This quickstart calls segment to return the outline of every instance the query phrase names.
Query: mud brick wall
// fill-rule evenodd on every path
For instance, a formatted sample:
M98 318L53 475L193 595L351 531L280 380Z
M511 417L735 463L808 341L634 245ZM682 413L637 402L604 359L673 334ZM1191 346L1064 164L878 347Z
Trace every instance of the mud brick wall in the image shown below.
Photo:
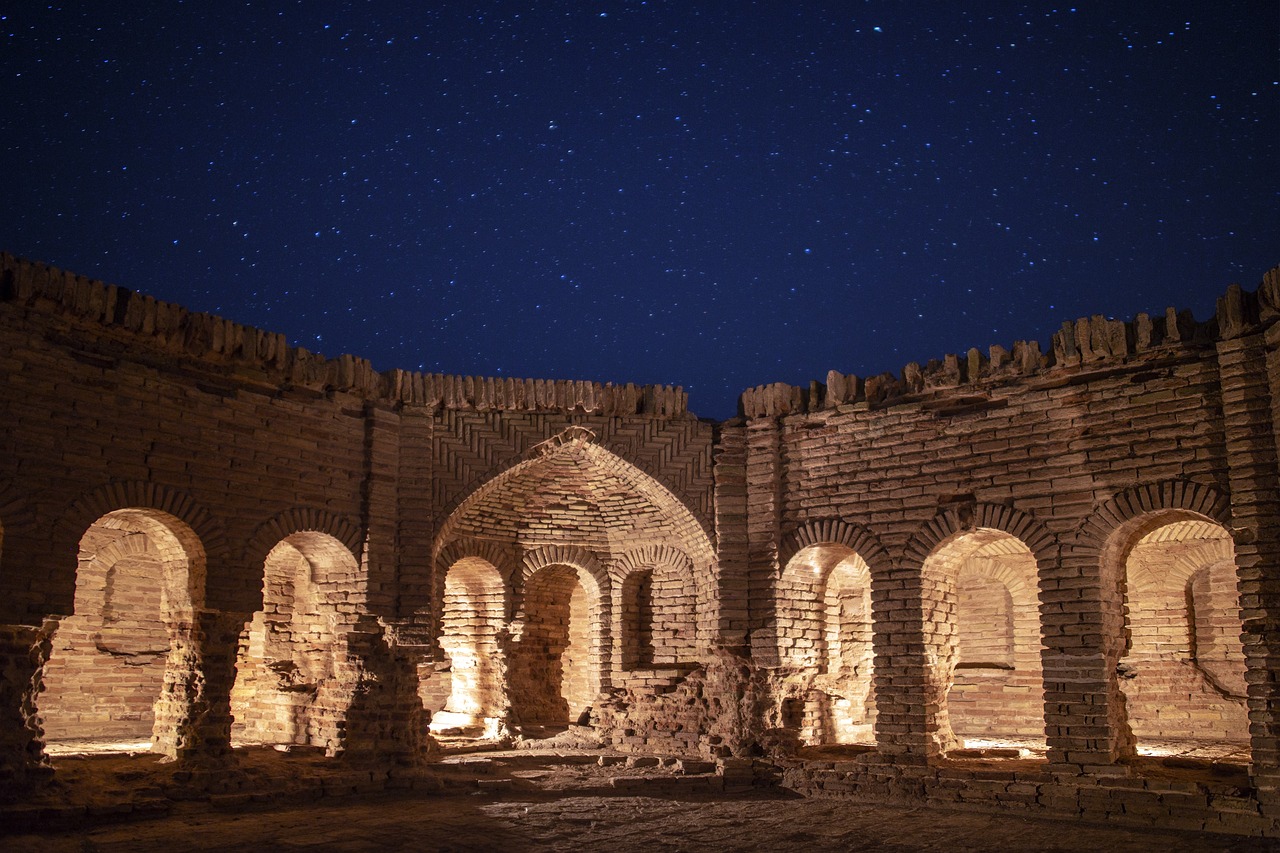
M401 759L426 753L429 714L502 736L527 723L564 727L588 712L602 737L622 749L726 756L791 755L799 745L856 744L874 758L843 774L797 777L797 786L915 791L990 805L1029 796L1049 810L1069 801L1080 815L1157 806L1168 793L1133 771L1135 754L1170 740L1238 746L1252 761L1236 802L1214 792L1176 814L1207 826L1218 802L1250 812L1240 825L1271 831L1280 812L1280 433L1280 271L1269 272L1256 292L1230 287L1206 322L1174 311L1124 322L1096 316L1065 324L1051 341L969 351L871 378L833 372L806 387L766 384L743 393L740 417L718 425L694 418L680 388L381 372L355 356L326 359L264 332L0 254L0 411L0 623L4 624L0 770L9 781L41 775L41 717L50 737L141 735L175 758L227 756L230 742L313 744L335 755ZM1047 747L1030 789L950 776L946 756L971 739ZM1146 793L1116 794L1114 778Z
M710 645L718 629L711 547L711 426L689 416L680 389L553 380L517 380L373 371L367 361L349 356L331 359L288 346L282 337L0 254L0 401L7 420L0 474L0 621L30 626L58 616L44 691L28 683L15 688L60 737L150 734L165 751L225 748L231 735L251 742L320 744L333 754L348 752L357 734L365 751L398 750L415 738L394 726L440 708L450 691L433 690L422 675L448 669L439 641L447 565L440 567L441 528L458 504L522 460L531 449L585 423L607 469L680 516L650 537L601 532L586 559L597 570L596 616L590 666L607 668L613 653L611 594L633 568L650 570L672 597L653 613L649 630L668 658ZM505 644L523 585L511 582L532 552L567 542L553 531L531 537L497 563L508 573L494 594L496 644ZM666 551L663 529L696 544ZM658 624L673 608L685 615L676 627ZM615 520L634 511L623 494ZM297 552L279 566L279 547Z

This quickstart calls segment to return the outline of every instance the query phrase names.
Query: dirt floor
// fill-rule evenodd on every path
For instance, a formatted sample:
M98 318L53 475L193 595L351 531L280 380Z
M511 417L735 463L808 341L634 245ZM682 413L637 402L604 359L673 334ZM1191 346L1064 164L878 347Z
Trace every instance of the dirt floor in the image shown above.
M1273 850L1274 844L1243 839L1088 826L1054 821L749 795L675 799L628 796L573 796L508 797L481 793L445 797L386 793L290 806L222 813L202 812L69 833L15 836L2 840L6 850L54 853L86 853L150 850L218 851L304 850L327 851L612 851L807 851L863 850L876 851L1156 851L1164 853Z
M829 851L1151 851L1155 853L1276 850L1280 844L1242 838L1100 826L1017 816L805 799L775 788L728 791L710 763L636 758L590 752L511 751L447 756L427 774L407 772L395 790L362 792L359 770L336 778L322 758L307 754L281 756L268 750L241 755L240 771L216 793L184 798L173 794L174 767L147 755L62 759L57 784L24 817L29 831L0 825L0 850L51 853L169 850L198 851L611 851ZM40 808L47 808L52 822L44 825Z

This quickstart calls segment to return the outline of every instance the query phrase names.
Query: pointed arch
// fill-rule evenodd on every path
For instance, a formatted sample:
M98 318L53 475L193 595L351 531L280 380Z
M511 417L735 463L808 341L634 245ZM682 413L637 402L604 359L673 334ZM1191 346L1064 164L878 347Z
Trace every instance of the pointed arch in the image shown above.
M458 515L460 510L479 493L488 490L510 477L519 475L521 470L563 450L588 447L604 455L614 458L643 477L676 502L698 528L707 545L706 559L714 560L715 529L712 520L706 516L683 495L680 485L642 460L629 453L627 445L616 440L601 439L593 429L579 424L569 424L558 432L528 447L524 450L501 458L486 471L475 478L452 499L438 510L437 518L444 520L440 529L444 533L448 520ZM701 561L704 556L695 549L689 553L697 561Z

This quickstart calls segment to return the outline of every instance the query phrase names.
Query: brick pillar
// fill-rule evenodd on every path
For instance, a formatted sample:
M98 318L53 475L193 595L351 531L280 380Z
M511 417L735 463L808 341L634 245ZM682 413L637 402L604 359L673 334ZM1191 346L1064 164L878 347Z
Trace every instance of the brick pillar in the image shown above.
M897 563L889 571L872 573L872 595L874 667L873 672L877 711L874 729L879 752L896 764L922 764L939 751L926 694L929 681L921 604L922 588L922 566Z
M1124 648L1124 619L1117 577L1104 578L1100 557L1096 550L1082 550L1064 547L1058 564L1040 576L1043 683L1049 768L1058 773L1090 774L1114 767L1117 760L1135 753L1124 710L1124 699L1115 672Z
M434 511L432 492L433 421L430 409L419 407L400 410L399 468L396 493L398 529L397 542L398 616L418 623L429 618L432 605L433 574L432 553L435 532L432 523Z
M172 640L161 696L155 705L157 741L154 749L178 760L199 763L218 763L230 760L230 734L231 728L230 695L235 679L239 637L251 615L247 613L203 610L198 612L189 627L181 631Z
M416 656L398 649L387 626L373 616L361 616L344 637L346 667L350 668L351 701L342 728L340 753L344 759L359 763L389 763L412 764L424 759L432 748L433 742L427 730L430 718L424 710L419 696Z
M750 629L750 582L749 578L747 455L746 427L740 423L721 427L713 454L714 500L717 549L719 616L713 634L714 644L742 653L747 649Z
M775 418L759 418L748 422L746 428L747 454L746 458L747 562L752 656L760 665L777 665L777 624L775 600L780 541L782 474L780 427Z
M1280 817L1280 686L1277 682L1280 660L1280 475L1277 469L1277 415L1280 397L1280 326L1273 325L1267 332L1220 340L1217 346L1226 442L1232 521L1239 586L1243 644L1246 659L1253 773L1260 800L1268 814ZM1233 331L1233 323L1223 322L1224 337ZM1220 301L1220 322L1224 312Z
M366 604L370 612L386 617L395 616L398 589L397 580L397 538L399 514L398 491L400 456L399 416L394 412L371 403L366 408L365 462L366 466L362 498L362 525L366 532L365 551L360 557L367 585Z
M42 627L15 625L0 625L0 800L8 799L29 791L51 776L52 770L44 753L43 735L36 709L36 699L41 671L51 649L50 639L56 624L51 622Z

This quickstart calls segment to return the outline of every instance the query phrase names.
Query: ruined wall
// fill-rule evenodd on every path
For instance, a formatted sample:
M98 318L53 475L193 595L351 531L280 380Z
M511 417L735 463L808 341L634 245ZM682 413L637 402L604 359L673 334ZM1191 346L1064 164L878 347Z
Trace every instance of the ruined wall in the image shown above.
M1138 752L1199 740L1235 747L1251 762L1246 804L1261 821L1280 811L1280 739L1276 738L1280 484L1276 425L1280 400L1280 272L1270 272L1256 293L1230 288L1207 323L1176 312L1126 323L1096 317L1066 324L1046 348L1022 342L863 379L832 371L823 384L762 386L743 393L741 417L717 426L690 415L680 389L380 372L358 358L323 359L262 332L0 255L0 405L8 418L0 464L0 619L5 625L3 779L40 775L39 716L51 737L145 736L170 756L226 757L229 741L313 746L372 759L423 754L428 720L497 737L590 718L605 741L625 750L743 757L841 745L867 756L856 785L899 785L979 742L1044 749L1045 803L1062 777L1098 780L1131 773Z
M493 379L375 371L350 355L331 360L286 345L283 338L5 255L0 258L0 400L7 422L0 459L0 622L39 626L49 615L62 619L53 640L48 689L33 697L53 736L152 734L158 749L225 749L231 729L231 693L240 697L236 735L261 742L302 740L347 753L358 730L370 749L412 749L415 736L386 728L426 729L420 700L418 671L438 657L439 577L434 562L437 526L458 498L529 450L577 421L591 421L611 449L658 480L690 486L688 504L703 513L709 504L710 429L687 414L680 389L558 381ZM112 546L85 534L120 511L184 530L174 565L200 565L187 610L156 619L155 605L127 591L163 576L155 555L103 556ZM353 568L335 582L324 581L320 603L291 600L307 586L263 591L269 553L299 534L329 537ZM119 709L106 708L105 695L118 696ZM370 725L349 719L356 707Z

